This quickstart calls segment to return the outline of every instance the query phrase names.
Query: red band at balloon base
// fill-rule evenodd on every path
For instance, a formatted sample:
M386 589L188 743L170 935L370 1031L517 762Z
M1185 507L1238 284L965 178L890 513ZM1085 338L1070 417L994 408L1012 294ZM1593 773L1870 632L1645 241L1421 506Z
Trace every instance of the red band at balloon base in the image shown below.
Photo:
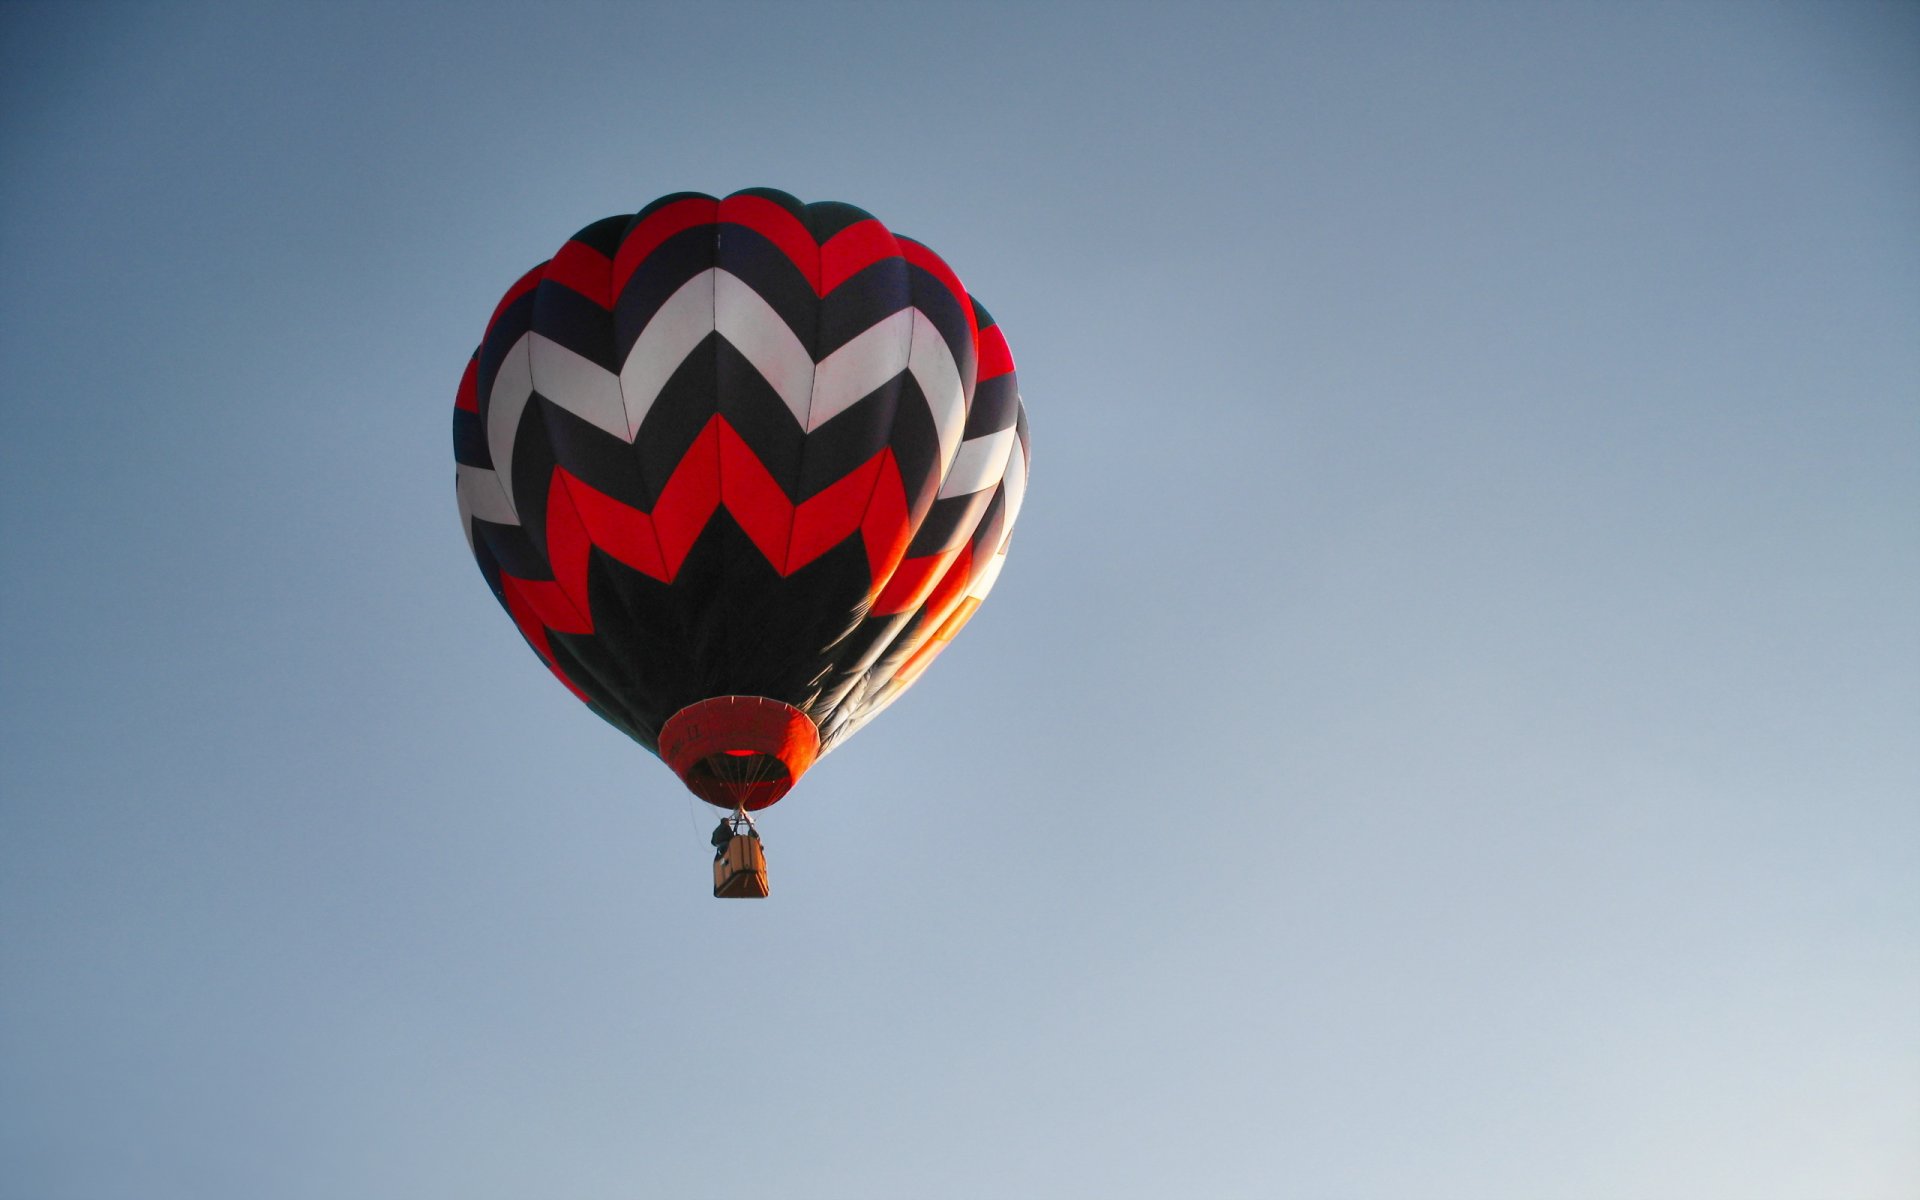
M816 759L820 746L819 730L808 716L783 702L760 696L720 696L698 702L676 712L660 727L658 754L696 796L717 807L755 811L770 806L786 794Z

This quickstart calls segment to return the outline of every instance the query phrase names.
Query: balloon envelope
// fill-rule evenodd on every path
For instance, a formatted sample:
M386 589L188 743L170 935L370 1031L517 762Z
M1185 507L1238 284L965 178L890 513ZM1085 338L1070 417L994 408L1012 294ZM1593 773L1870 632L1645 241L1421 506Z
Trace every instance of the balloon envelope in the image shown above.
M780 191L755 189L720 198L684 192L587 226L507 290L461 380L453 421L458 507L474 556L495 596L554 676L604 719L665 760L698 796L723 807L761 808L778 800L816 758L837 745L906 690L972 615L998 575L1026 487L1027 425L1007 345L996 324L936 254L846 203L803 204Z

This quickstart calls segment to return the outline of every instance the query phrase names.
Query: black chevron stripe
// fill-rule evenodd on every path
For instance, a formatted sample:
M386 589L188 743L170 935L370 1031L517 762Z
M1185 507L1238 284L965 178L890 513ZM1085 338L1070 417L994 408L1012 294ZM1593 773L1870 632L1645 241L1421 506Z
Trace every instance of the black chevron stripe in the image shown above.
M732 193L728 198L739 196L749 196L761 198L772 202L784 209L797 220L804 223L809 206L791 194L781 190L767 187L753 187Z
M819 304L811 283L801 269L764 235L746 226L726 223L716 227L719 246L718 265L750 287L780 316L803 346L812 354L818 340L816 331Z
M904 259L894 257L878 260L848 278L819 302L818 343L815 358L823 359L887 317L912 305L913 295L908 266Z
M874 219L871 214L862 209L850 204L829 201L806 204L801 219L816 242L823 245L846 228L859 222Z
M653 507L658 493L646 486L635 446L602 430L536 394L537 405L557 464L590 486L632 507L646 511Z
M488 537L489 530L500 528L482 520L476 519L467 526L472 536L472 551L477 565L489 589L500 604L505 608L505 598L501 578L501 566Z
M968 537L984 514L991 496L990 488L975 493L936 500L915 532L907 554L911 558L934 554L954 546Z
M544 552L532 542L522 526L499 524L475 517L471 522L476 558L485 553L482 568L498 598L504 599L498 575L502 572L523 579L550 579L550 568Z
M610 723L637 741L647 744L657 727L647 719L645 706L636 702L637 673L634 664L622 662L605 641L593 635L569 635L548 630L547 635L548 648L558 666Z
M920 649L921 635L933 615L923 608L915 611L901 627L849 696L843 706L855 722L861 720L865 710L875 707L885 699L886 688L909 658Z
M881 617L867 616L836 647L835 665L825 680L815 703L823 729L836 711L844 709L880 657L912 619L912 612Z
M614 358L624 363L634 343L668 299L692 278L718 265L718 249L714 235L714 225L693 226L666 239L640 263L622 289L614 304Z
M540 555L543 563L550 561L546 532L546 518L548 491L557 460L549 439L542 403L531 400L522 412L514 440L513 460L506 470L515 507L523 533ZM552 578L545 568L532 578Z
M913 521L917 524L933 501L938 489L942 466L938 434L928 402L916 379L909 373L898 378L899 394L887 443L898 462Z
M833 673L839 647L854 625L868 583L864 551L852 540L792 575L780 577L723 509L702 533L673 585L663 584L596 551L590 558L587 587L596 630L591 634L548 634L586 668L589 677L574 680L609 708L627 713L631 723L652 730L665 715L706 696L731 693L767 695L807 710L820 693L820 681Z
M1019 397L1015 375L1010 372L977 384L968 412L963 438L970 439L1003 430L1015 424L1018 415Z
M490 449L487 444L485 427L478 412L455 408L453 422L453 436L455 460L457 464L489 469L493 466Z
M996 552L1004 539L1007 498L1004 483L991 489L991 499L981 515L969 540L974 563L981 563L985 557Z
M591 223L574 234L569 240L583 244L610 260L615 256L619 245L635 219L625 215L615 215Z
M492 393L501 366L508 354L531 327L535 293L529 291L500 313L489 327L477 351L476 393L479 412L483 425L490 410Z
M973 391L977 368L977 363L970 324L961 298L955 296L939 278L923 268L908 264L913 304L932 324L946 342L960 373L963 387L969 394Z
M801 458L807 439L780 396L751 362L722 337L715 342L715 367L719 401L718 410L753 451L790 497L798 487Z
M717 203L717 198L704 192L692 191L680 191L663 196L648 203L630 218L622 234L623 239L630 230L656 211L685 200L695 199Z
M904 371L809 434L803 451L798 482L790 495L796 502L803 501L840 481L886 447L891 440L898 413Z
M530 330L617 375L622 361L615 355L612 314L571 288L550 280L543 280L535 290Z

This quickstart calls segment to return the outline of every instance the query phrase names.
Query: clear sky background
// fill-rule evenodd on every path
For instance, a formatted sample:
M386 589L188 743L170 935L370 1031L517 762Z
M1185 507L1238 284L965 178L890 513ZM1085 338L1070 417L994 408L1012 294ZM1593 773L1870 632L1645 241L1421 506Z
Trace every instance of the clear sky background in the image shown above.
M727 1197L1911 1200L1920 1175L1920 7L1864 4L252 6L5 3L0 17L0 1197L12 1200L264 1200ZM978 619L909 696L823 764L765 820L775 894L759 905L708 897L708 808L551 681L484 588L457 527L448 423L457 377L499 293L579 226L675 190L764 186L858 204L942 252L1008 331L1033 424L1034 478L1007 572Z

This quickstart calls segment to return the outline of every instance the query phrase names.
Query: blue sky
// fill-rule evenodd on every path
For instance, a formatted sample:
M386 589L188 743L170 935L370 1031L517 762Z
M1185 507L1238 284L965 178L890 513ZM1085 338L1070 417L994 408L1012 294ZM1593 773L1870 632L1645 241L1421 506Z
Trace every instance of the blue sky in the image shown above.
M0 406L0 1195L35 1200L518 1196L1596 1198L1909 1198L1920 1181L1920 309L1920 12L1911 5L253 6L14 3L0 9ZM1008 569L982 614L908 697L821 765L766 819L775 897L741 906L706 896L708 809L550 681L487 594L458 533L447 427L455 382L499 292L576 228L668 192L765 186L858 204L942 252L1008 332L1033 425L1034 477Z

